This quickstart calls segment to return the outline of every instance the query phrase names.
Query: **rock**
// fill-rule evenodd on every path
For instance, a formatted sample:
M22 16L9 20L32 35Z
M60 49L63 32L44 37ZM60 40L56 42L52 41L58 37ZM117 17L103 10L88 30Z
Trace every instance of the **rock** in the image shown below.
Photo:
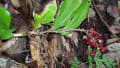
M29 68L24 65L15 61L10 59L11 58L7 58L1 57L0 60L0 68Z
M120 51L120 43L114 43L107 46L108 51L112 52L113 51Z
M115 43L108 45L107 48L109 52L107 53L110 57L110 59L115 60L113 59L118 58L120 61L120 43Z

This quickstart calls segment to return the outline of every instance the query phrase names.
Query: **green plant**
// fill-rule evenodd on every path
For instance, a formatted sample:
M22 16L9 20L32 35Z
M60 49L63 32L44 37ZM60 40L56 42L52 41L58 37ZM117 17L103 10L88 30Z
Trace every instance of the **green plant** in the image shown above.
M0 37L5 40L6 39L8 39L12 37L13 36L12 32L16 29L10 29L11 19L10 13L4 8L0 7Z
M61 3L60 8L57 15L56 16L55 20L53 21L53 20L50 20L54 22L53 23L53 25L51 29L52 30L56 30L62 27L65 29L74 29L78 27L85 19L87 17L88 11L89 8L91 4L91 0L75 0L77 1L71 0L65 0ZM37 29L41 26L40 25L42 21L42 20L41 16L34 13L33 12L34 22L35 20L34 24L34 28ZM59 31L59 33L67 35L65 34L69 34L69 32L63 31ZM46 18L44 17L48 14L44 13L40 15L43 15L43 18L45 18L45 22L48 18L46 16ZM51 14L47 15L52 18L50 19L54 18L53 17L55 13L55 9L54 12L51 16ZM48 24L50 21L49 21L46 23L42 23L43 24Z
M71 68L79 68L80 67L80 63L78 59L76 58L78 57L74 57L74 60L71 61L72 65L71 64Z
M34 24L34 29L37 30L41 25L42 24L47 24L53 21L54 21L54 16L56 12L57 8L56 5L49 4L48 3L47 8L41 15L35 14L37 13L33 12Z
M94 52L90 52L90 56L93 57L95 56L95 53Z
M92 67L94 61L96 65L96 68L100 68L101 66L111 68L115 68L116 63L112 60L111 60L107 54L104 54L106 50L105 49L103 46L103 42L104 42L102 38L103 36L103 35L97 32L96 32L94 28L89 28L89 29L86 34L87 34L87 42L89 46L90 44L91 48L88 55L89 68L93 68Z
M56 19L53 23L53 25L52 29L55 30L61 28L59 27L64 27L64 29L74 29L78 27L85 19L87 16L88 10L91 4L91 0L84 0L85 1L81 0L75 0L77 1L71 0L64 0L64 2L62 2L62 3L59 10L60 10L58 13L56 17ZM64 35L64 34L67 35L67 34L70 35L68 32L64 31L60 31L60 33ZM89 3L87 2L89 1Z
M89 28L88 32L87 33L87 41L88 45L89 45L95 49L95 50L99 49L101 53L105 53L106 50L105 49L103 46L104 41L102 39L103 35L97 32L96 32L94 28Z
M52 5L50 4L48 5L46 10L40 15L35 13L36 12L33 12L34 24L33 23L34 27L34 30L38 30L36 29L40 28L41 24L47 24L51 22L53 22L53 26L52 26L51 30L56 30L62 27L64 27L64 29L74 29L78 27L87 16L88 10L91 4L91 0L75 0L77 1L71 0L65 0L61 3L60 8L57 15L56 16L55 20L54 17L56 13L57 7L56 5ZM10 29L11 17L9 12L5 9L0 7L0 37L3 39L8 39L12 37L13 36L12 32L16 29ZM68 32L62 31L58 31L62 34L69 34Z
M106 54L104 54L102 55L99 50L97 50L95 56L93 57L90 56L90 52L92 52L92 49L90 49L88 57L89 67L89 68L93 68L92 67L94 61L96 65L96 68L100 68L101 66L109 68L115 68L116 64L114 61L115 60L110 59L108 55Z

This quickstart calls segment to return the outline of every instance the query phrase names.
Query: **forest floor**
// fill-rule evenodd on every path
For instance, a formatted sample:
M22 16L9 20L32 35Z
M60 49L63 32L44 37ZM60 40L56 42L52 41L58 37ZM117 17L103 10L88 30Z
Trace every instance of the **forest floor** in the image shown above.
M81 64L82 65L78 68L89 68L89 64L88 63L84 64L82 64L88 61L88 55L90 48L90 46L88 46L87 39L87 34L83 32L77 31L72 31L72 37L68 37L57 33L46 33L39 35L38 36L34 35L19 37L12 37L11 39L5 40L0 40L0 68L39 68L37 67L44 68L70 68L72 64L71 61L74 60L74 59L76 56ZM106 51L105 50L105 54L108 54L111 58L111 60L115 60L116 64L117 62L116 68L120 68L120 1L116 0L93 0L92 4L89 10L88 16L84 21L77 29L82 29L89 30L90 28L94 28L95 31L103 35L102 39L104 42L103 44ZM17 33L28 32L32 30L33 28L33 18L32 14L33 8L36 8L40 10L36 11L36 12L40 14L45 7L44 6L51 0L36 0L36 2L32 2L32 4L31 3L32 0L17 0L15 1L11 0L11 1L8 6L8 10L11 14L12 20L11 24L11 28L15 28L16 29L14 33L17 34ZM49 30L52 24L50 23L51 24L42 25L38 32L40 31L44 31ZM0 2L0 7L4 7L6 1L2 0ZM38 7L32 5L35 5L41 6L42 7ZM97 68L96 67L93 63L93 68ZM37 1L40 1L40 3L37 3ZM56 3L57 5L59 4L57 3ZM105 67L100 67L103 68ZM63 0L59 0L61 1Z

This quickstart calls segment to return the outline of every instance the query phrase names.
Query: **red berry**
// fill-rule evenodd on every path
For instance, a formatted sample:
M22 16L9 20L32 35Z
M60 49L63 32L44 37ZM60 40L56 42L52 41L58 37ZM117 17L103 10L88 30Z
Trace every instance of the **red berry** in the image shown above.
M103 47L103 43L99 43L98 47Z
M105 53L106 49L105 51L105 48L101 48L100 51L101 53Z
M101 49L103 49L103 47L99 47L99 51Z
M94 38L97 34L94 30L93 35Z
M95 32L94 28L89 28L88 34L91 34L94 30Z
M89 28L89 31L95 31L94 28L90 27L92 28Z
M93 38L96 40L99 38L97 35Z
M91 47L96 47L96 42L91 42Z
M93 57L95 56L95 53L94 52L90 52L90 56Z
M91 45L91 41L89 39L87 42L88 45Z
M101 38L104 36L102 34L98 34L98 37Z
M89 31L88 30L88 34L91 34L93 32Z
M88 40L91 39L91 38L92 37L87 35L87 38Z

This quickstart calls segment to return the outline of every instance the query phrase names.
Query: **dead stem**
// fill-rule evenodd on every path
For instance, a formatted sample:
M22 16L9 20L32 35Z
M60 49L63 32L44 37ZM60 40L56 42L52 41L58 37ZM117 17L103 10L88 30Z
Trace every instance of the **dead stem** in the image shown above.
M59 33L59 31L68 31L68 32L72 31L83 32L87 32L89 30L81 29L59 29L57 30L49 30L38 32L30 31L32 32L28 32L24 33L26 32L20 33L16 33L12 36L17 37L25 36L32 35L39 35L47 33Z

